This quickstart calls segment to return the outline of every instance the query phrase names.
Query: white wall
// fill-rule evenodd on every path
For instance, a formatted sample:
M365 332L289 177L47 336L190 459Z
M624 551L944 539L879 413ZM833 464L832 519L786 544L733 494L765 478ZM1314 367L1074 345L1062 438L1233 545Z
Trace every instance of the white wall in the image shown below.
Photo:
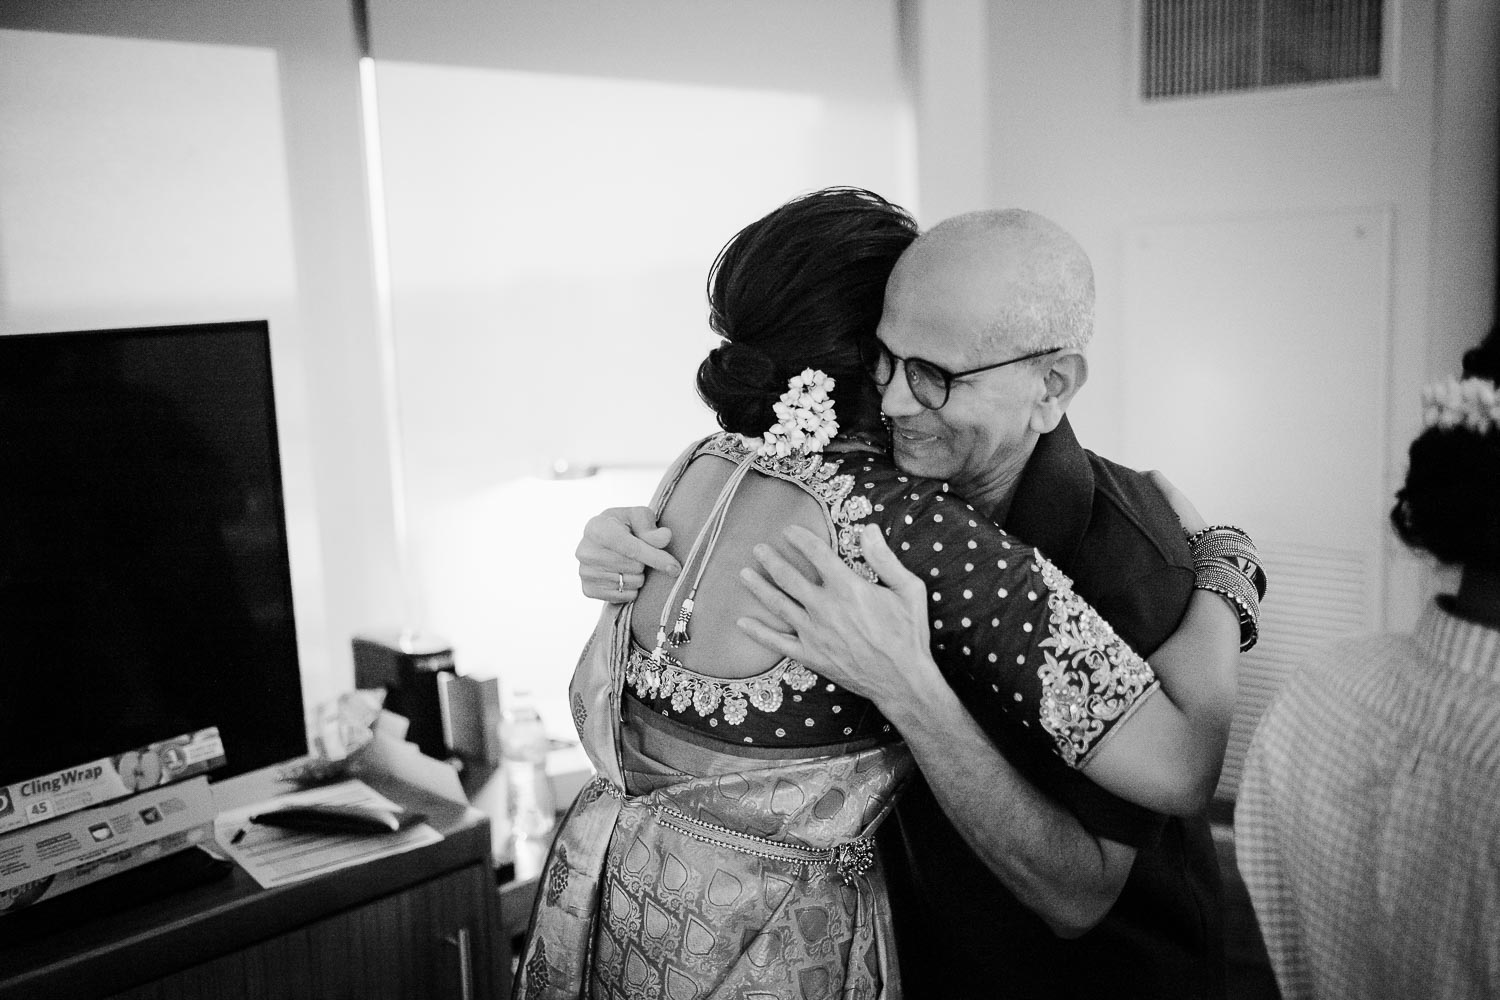
M987 33L989 3L985 0L912 0L902 4L903 47L906 57L904 72L912 103L919 161L917 202L911 205L925 228L959 213L990 205L990 140L993 117L990 61L992 45Z
M1462 354L1496 318L1497 181L1500 177L1500 153L1495 136L1500 124L1500 8L1489 0L1450 0L1441 7L1437 34L1440 56L1434 112L1437 124L1432 158L1434 182L1433 187L1426 378L1432 380L1459 371Z
M633 0L627 4L603 0L430 0L417 4L401 0L370 0L371 49L378 60L632 80L865 97L893 93L899 86L894 67L899 53L891 46L897 6L884 0L754 0Z

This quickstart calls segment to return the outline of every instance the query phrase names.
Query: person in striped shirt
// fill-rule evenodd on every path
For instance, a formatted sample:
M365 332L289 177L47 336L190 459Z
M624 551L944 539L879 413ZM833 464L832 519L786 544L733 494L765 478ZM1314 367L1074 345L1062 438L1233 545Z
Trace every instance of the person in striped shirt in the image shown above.
M1385 997L1466 998L1500 997L1500 498L1500 334L1495 331L1465 357L1463 376L1429 388L1424 397L1424 429L1409 450L1409 470L1390 517L1404 543L1462 571L1456 593L1436 597L1411 634L1384 634L1342 639L1327 647L1290 678L1258 725L1247 757L1236 809L1237 855L1284 1000Z

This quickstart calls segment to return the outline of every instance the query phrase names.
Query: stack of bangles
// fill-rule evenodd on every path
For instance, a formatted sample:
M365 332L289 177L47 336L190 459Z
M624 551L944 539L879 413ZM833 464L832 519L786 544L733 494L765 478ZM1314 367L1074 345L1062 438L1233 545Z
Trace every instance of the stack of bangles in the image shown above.
M1195 567L1195 587L1219 594L1231 603L1238 614L1241 632L1240 650L1246 651L1257 643L1260 605L1266 591L1267 579L1253 540L1243 529L1228 525L1212 525L1189 535L1188 540Z

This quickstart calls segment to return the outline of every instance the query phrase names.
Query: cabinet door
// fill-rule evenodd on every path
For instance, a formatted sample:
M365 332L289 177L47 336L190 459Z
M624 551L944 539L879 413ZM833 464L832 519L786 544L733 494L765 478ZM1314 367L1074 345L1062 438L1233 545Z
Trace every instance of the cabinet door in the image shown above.
M495 997L498 987L494 949L496 892L491 871L477 864L454 873L118 995L118 1000L237 1000L241 998L348 998L352 1000L469 1000Z

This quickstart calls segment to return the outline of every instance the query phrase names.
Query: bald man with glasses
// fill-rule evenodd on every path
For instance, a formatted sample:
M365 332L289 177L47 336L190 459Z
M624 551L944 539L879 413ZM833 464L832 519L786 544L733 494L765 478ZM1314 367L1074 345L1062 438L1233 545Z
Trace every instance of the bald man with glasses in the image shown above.
M1219 871L1205 815L1162 817L1112 795L1055 760L1026 754L1001 720L977 714L982 697L934 698L935 663L898 659L890 651L926 647L910 638L927 620L909 613L916 577L882 581L890 590L841 576L814 583L773 553L762 568L797 610L740 625L774 651L796 657L822 676L874 701L912 747L922 773L882 833L904 983L916 997L1221 997L1224 990ZM903 471L948 482L953 492L1052 559L1131 646L1148 657L1178 625L1194 586L1192 558L1173 510L1147 478L1081 448L1065 410L1087 378L1094 296L1092 267L1081 247L1062 229L1034 212L998 210L959 215L924 234L903 254L887 286L883 317L865 358L890 422L893 456ZM609 601L630 600L646 566L676 571L648 508L617 508L593 518L577 551L585 594ZM1231 686L1214 693L1227 720L1235 694Z

